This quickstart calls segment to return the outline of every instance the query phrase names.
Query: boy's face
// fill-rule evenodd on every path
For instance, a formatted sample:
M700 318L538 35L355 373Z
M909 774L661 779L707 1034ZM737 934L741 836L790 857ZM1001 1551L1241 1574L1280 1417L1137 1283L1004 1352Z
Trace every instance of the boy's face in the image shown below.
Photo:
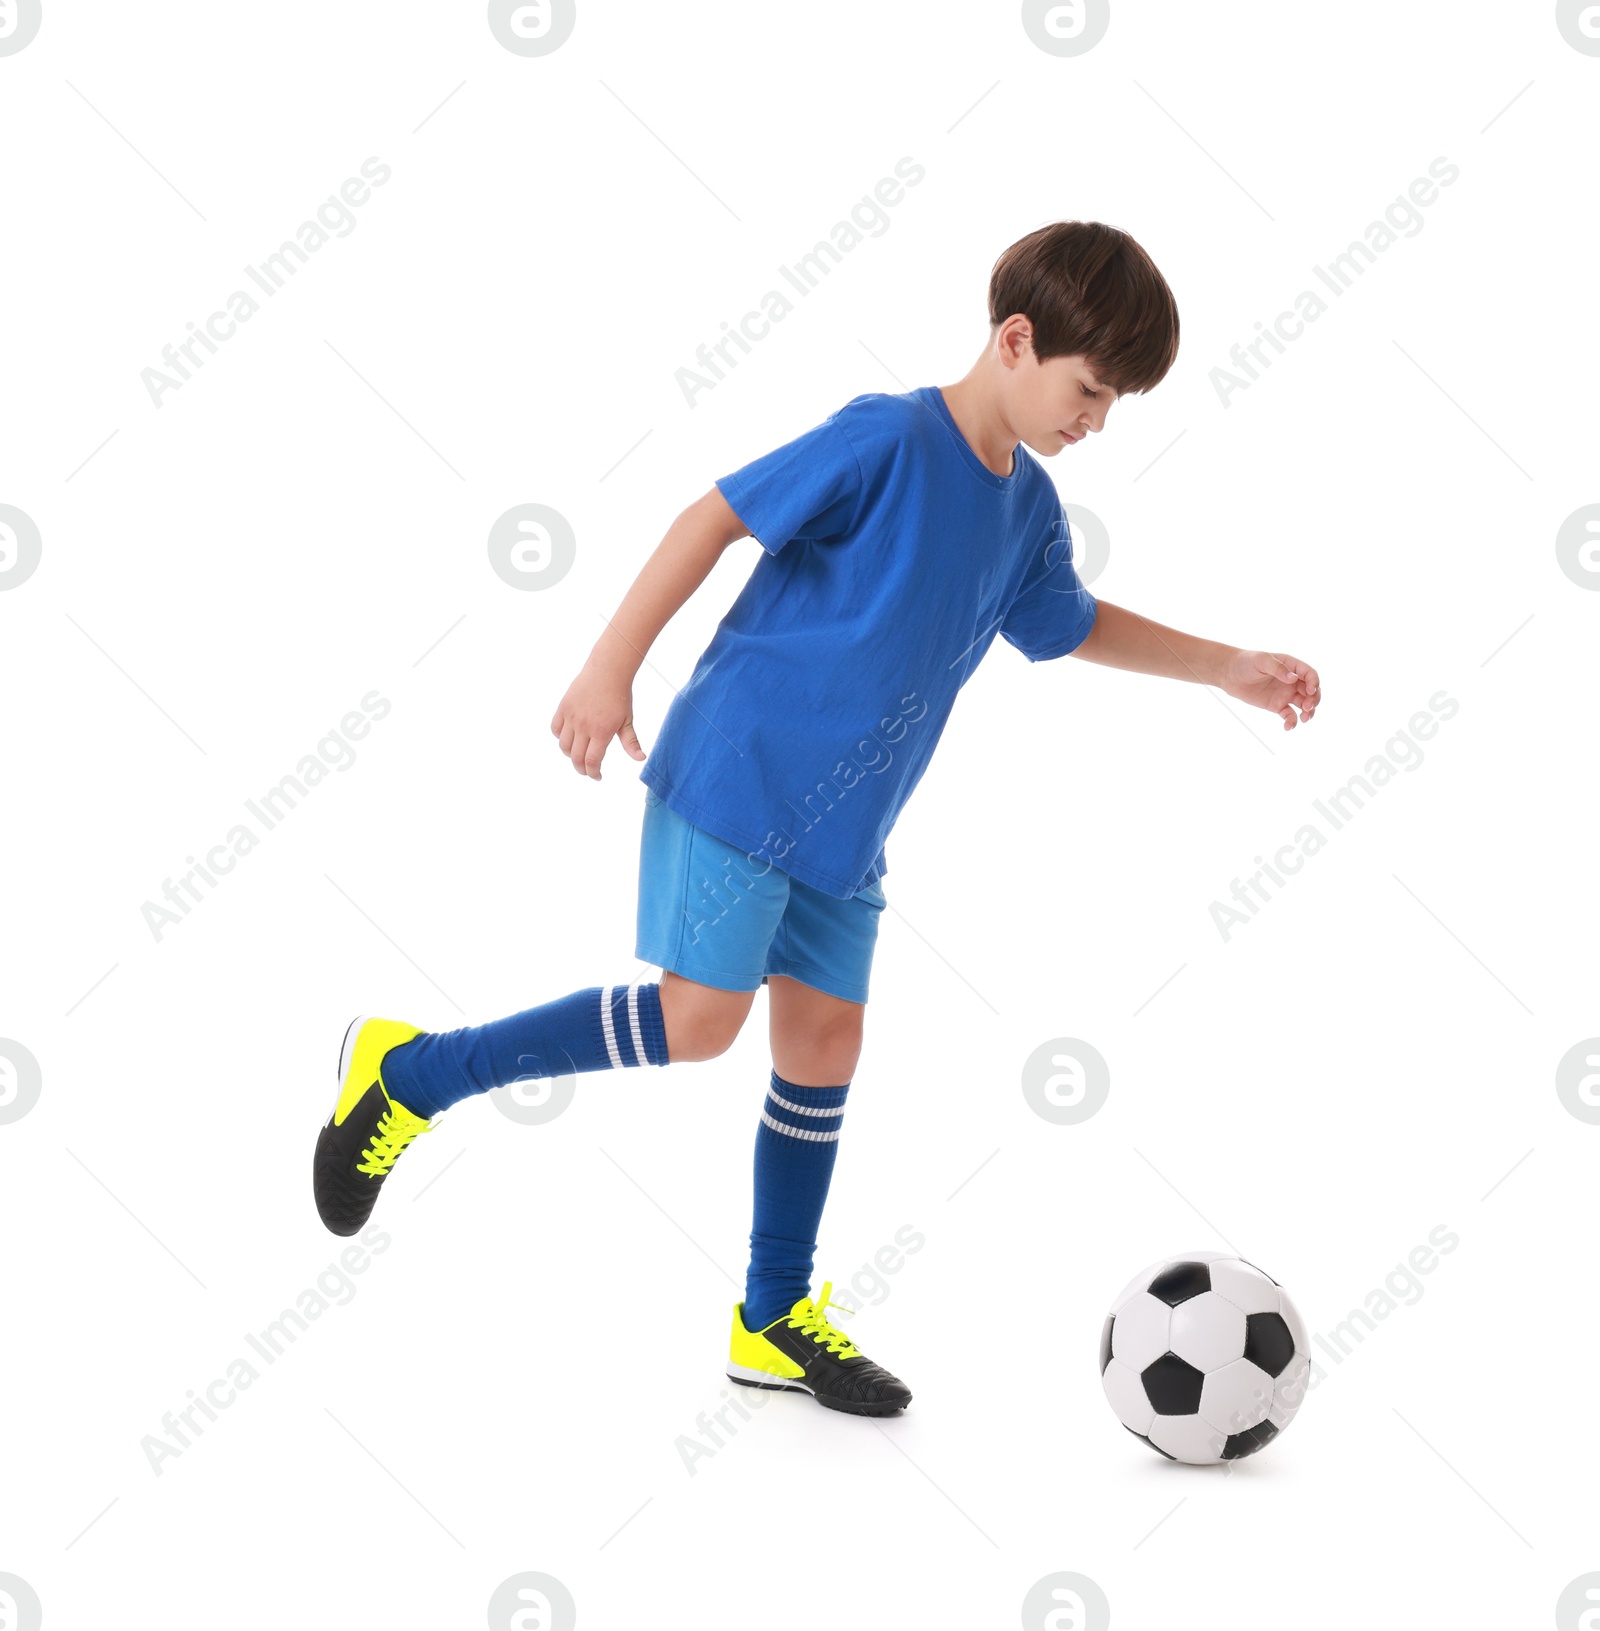
M1031 344L1019 334L1006 371L1008 420L1017 437L1038 455L1052 456L1089 433L1101 431L1117 394L1098 378L1087 356L1053 357L1042 363L1036 361Z

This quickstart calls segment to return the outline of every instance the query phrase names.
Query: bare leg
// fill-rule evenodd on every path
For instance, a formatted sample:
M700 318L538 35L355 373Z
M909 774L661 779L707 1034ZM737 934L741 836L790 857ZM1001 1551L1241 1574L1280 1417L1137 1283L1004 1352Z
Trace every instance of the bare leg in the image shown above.
M800 1087L843 1086L852 1082L862 1048L865 1006L838 998L787 976L771 975L769 979L772 1065L780 1077Z
M663 972L658 989L667 1040L667 1052L670 1063L710 1059L726 1051L737 1036L753 1004L755 992L726 991L689 980L668 970Z

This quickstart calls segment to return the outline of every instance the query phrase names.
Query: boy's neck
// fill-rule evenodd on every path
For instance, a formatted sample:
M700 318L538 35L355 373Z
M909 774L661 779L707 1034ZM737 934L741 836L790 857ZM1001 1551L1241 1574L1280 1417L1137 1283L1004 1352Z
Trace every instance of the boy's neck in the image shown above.
M996 475L1009 478L1015 469L1015 448L1020 439L1005 422L996 393L992 392L978 370L974 370L956 384L939 388L953 420L974 453L983 465Z

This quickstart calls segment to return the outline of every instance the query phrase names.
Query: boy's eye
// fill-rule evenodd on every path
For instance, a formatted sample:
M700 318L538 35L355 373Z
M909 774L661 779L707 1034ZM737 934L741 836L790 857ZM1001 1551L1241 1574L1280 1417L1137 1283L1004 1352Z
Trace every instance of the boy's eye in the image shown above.
M1081 387L1085 395L1094 399L1098 399L1099 393L1086 387Z

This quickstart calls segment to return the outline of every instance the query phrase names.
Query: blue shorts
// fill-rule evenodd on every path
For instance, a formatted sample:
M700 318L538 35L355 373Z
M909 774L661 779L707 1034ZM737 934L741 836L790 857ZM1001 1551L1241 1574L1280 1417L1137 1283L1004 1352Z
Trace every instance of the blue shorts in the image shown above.
M636 958L700 983L725 990L754 991L772 974L783 975L850 1002L865 1004L880 915L886 904L880 883L871 884L847 900L832 897L685 820L647 786L641 839Z

